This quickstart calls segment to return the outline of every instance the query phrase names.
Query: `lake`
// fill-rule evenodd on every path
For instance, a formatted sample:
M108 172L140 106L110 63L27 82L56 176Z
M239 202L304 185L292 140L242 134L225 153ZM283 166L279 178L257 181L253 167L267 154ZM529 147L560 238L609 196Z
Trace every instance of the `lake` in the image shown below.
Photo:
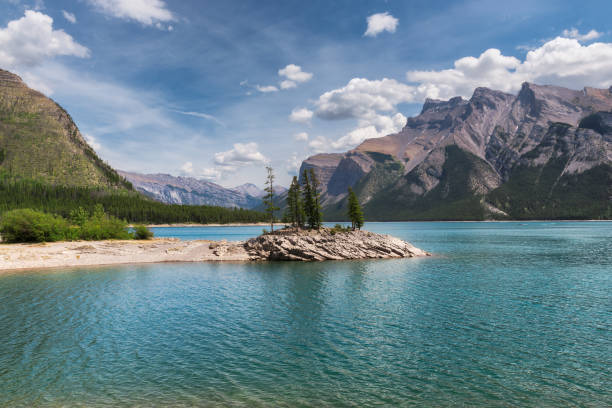
M0 406L169 406L310 407L337 406L522 406L545 407L579 406L612 407L612 222L499 222L425 223L367 223L365 229L395 235L435 254L429 258L311 263L203 264L166 264L19 272L0 275ZM157 236L238 240L261 233L261 227L156 228Z

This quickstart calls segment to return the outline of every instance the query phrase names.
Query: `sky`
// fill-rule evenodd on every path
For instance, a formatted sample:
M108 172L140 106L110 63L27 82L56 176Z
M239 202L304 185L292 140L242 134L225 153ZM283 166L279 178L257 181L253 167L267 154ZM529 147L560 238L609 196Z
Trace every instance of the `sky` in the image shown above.
M456 1L390 0L384 1L146 0L0 0L0 67L19 74L27 84L54 99L69 112L90 144L104 160L117 169L146 173L164 173L207 179L230 188L248 182L263 185L266 165L274 167L279 184L288 185L304 159L319 152L345 152L367 139L400 131L408 117L417 115L426 98L447 99L457 95L469 98L475 88L481 85L515 94L523 81L581 89L585 86L606 87L612 86L612 3L608 1Z

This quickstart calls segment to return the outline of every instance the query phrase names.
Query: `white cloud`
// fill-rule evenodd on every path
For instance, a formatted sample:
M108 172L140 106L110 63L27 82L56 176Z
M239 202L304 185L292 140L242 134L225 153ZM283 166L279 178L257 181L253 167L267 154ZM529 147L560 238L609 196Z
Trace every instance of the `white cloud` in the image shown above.
M272 85L264 86L256 85L256 89L261 92L264 93L275 92L279 91L277 87Z
M370 15L367 19L367 29L364 35L366 36L375 37L383 31L387 31L393 34L396 30L399 20L391 15L387 12Z
M509 92L514 90L522 83L522 78L516 83L517 69L521 64L520 60L511 56L503 56L498 49L488 49L477 58L473 57L464 57L455 61L454 68L437 71L408 71L407 76L408 81L419 83L415 93L416 98L421 99L425 97L446 99L457 95L469 97L475 88L481 86Z
M290 64L285 67L279 70L278 73L281 76L285 77L289 80L295 83L301 83L309 81L313 77L312 73L302 71L301 67L294 64Z
M96 139L95 137L90 134L83 134L83 136L86 142L97 152L101 149L101 145L100 144Z
M402 113L396 113L395 115L391 116L378 115L373 121L362 121L362 126L353 130L336 141L330 144L331 148L338 150L346 150L351 149L357 146L367 139L382 137L390 134L399 132L406 124L407 119Z
M190 175L194 173L193 163L188 161L189 162L185 162L181 167L181 171L183 174Z
M174 110L172 111L183 115L196 117L208 120L216 123L222 126L226 125L216 117L212 115L200 112Z
M279 83L281 89L289 89L297 87L297 83L293 81L289 80L284 80Z
M215 153L214 157L215 159L215 164L222 166L244 166L253 164L264 163L268 161L264 155L258 151L258 144L254 142L248 143L237 143L233 144L233 148L224 152Z
M110 16L126 20L133 20L145 25L150 26L160 22L167 22L176 20L172 12L168 10L164 1L160 0L88 0L90 4L94 5L99 11Z
M592 29L585 34L581 34L575 27L570 29L566 29L562 32L563 37L575 39L582 42L584 41L588 41L596 39L602 36L602 33Z
M200 177L211 181L216 181L222 178L223 178L224 174L219 169L215 168L204 168L200 173Z
M84 58L89 57L89 50L75 41L70 35L61 30L53 30L53 19L47 15L36 11L27 10L22 18L8 22L7 28L0 28L0 66L7 68L30 67L40 65L44 60L58 56L74 56Z
M76 16L72 13L62 10L62 13L65 19L71 23L74 24L77 22Z
M290 158L286 160L286 165L285 167L289 175L293 176L297 176L299 172L299 170L301 166L302 160L298 159L297 155L298 154L294 152L290 157Z
M308 133L304 132L301 132L294 135L294 140L299 141L308 141L309 137Z
M612 85L612 43L595 43L588 45L583 45L576 39L558 37L528 52L523 62L512 56L505 56L497 49L488 49L478 57L465 57L455 61L454 68L438 71L411 71L406 74L409 81L418 83L414 96L414 101L421 101L426 97L447 99L454 96L470 97L475 87L483 86L508 92L516 92L525 81L543 84L549 84L578 89L588 86L604 88Z
M316 113L319 118L328 119L365 118L376 116L376 111L393 112L397 104L414 101L414 87L399 82L393 79L371 80L360 78L352 78L345 87L329 91L321 95L315 103L317 109Z
M290 121L300 123L302 123L309 124L313 116L313 111L310 110L306 108L297 108L293 109L289 117Z
M329 151L332 142L328 139L322 136L317 136L316 138L310 141L308 145L311 150L316 153L320 153Z

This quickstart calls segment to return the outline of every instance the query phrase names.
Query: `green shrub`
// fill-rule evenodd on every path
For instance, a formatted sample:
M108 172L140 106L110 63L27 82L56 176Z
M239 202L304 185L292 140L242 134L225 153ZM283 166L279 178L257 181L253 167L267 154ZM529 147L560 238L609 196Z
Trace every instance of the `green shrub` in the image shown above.
M334 235L337 233L347 232L351 231L351 228L347 226L348 227L345 227L340 224L335 224L335 226L329 230L332 235Z
M76 210L71 214L72 226L65 218L30 209L22 209L5 212L0 223L0 234L5 242L44 242L86 240L132 239L133 235L128 230L127 223L115 217L106 215L102 206L96 206L91 217L82 209Z
M153 238L154 234L153 233L149 228L144 225L136 225L132 228L134 229L133 233L134 239L141 240L148 240L152 238Z
M67 221L61 217L29 209L19 209L5 212L0 223L0 232L4 242L52 242L64 240L71 234L71 228Z

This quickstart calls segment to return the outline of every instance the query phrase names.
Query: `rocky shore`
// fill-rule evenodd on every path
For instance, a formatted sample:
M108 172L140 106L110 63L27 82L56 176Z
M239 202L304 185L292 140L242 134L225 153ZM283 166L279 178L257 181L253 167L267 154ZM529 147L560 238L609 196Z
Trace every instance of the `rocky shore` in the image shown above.
M175 239L155 239L148 241L89 241L30 244L0 244L0 271L23 269L32 269L146 263L179 262L238 262L282 260L291 261L313 261L410 257L430 255L425 252L398 238L365 231L336 231L326 228L317 231L286 229L254 238L244 242L212 241L199 240L183 241Z
M293 228L288 228L272 234L267 234L248 240L244 245L251 258L255 260L275 260L308 261L361 259L414 257L428 255L426 252L398 238L360 230L352 231L338 231L328 228L323 228L317 231L301 230Z

